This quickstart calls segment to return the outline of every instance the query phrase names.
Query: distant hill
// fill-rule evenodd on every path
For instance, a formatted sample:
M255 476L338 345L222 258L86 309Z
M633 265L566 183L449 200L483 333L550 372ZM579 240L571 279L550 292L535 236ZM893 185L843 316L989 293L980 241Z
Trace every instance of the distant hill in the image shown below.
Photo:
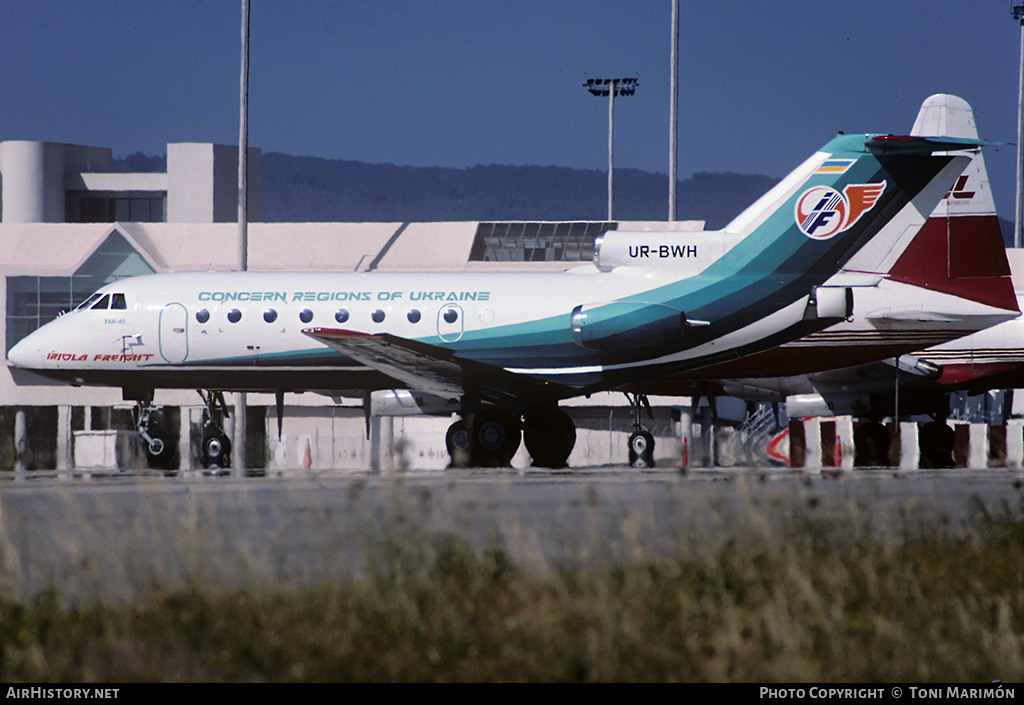
M268 153L262 157L264 222L395 222L549 220L603 220L607 212L607 177L606 172L555 167L489 165L461 169L399 166ZM706 220L706 229L720 229L779 180L768 176L699 172L677 184L677 208L679 220ZM667 216L667 176L633 169L616 169L614 216L620 220L664 220ZM113 172L166 172L166 155L148 156L138 152L113 162ZM1014 221L999 218L1004 244L1012 247Z
M603 220L607 213L607 176L606 172L558 167L483 165L463 169L410 167L291 156L271 152L263 156L264 221L273 222L319 221L332 222L399 222L521 220ZM699 173L677 184L678 219L706 219L708 228L721 227L778 181L766 176ZM668 185L666 176L633 169L616 169L614 216L619 220L663 220L667 219Z
M607 174L602 171L558 167L483 165L463 169L400 166L267 153L262 156L263 180L263 220L267 222L392 222L546 220L604 220L607 213ZM701 172L677 183L677 217L681 220L705 220L708 229L720 228L775 184L778 179L765 176ZM617 220L666 220L668 193L667 176L633 169L616 169L614 215ZM166 170L166 157L149 157L138 153L114 161L114 172L152 172Z
M143 173L166 172L166 155L154 156L147 156L138 151L126 157L113 159L112 167L112 171L116 173Z

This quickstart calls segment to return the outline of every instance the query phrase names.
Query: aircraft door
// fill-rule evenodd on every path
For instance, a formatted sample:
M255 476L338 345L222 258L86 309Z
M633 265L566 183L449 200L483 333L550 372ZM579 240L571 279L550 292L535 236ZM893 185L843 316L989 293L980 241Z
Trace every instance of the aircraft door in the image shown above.
M438 334L443 341L448 342L456 342L461 338L464 331L464 319L465 313L461 306L457 304L447 304L439 310L437 322L438 328Z
M161 311L159 317L159 347L161 356L167 363L179 363L184 361L188 354L187 327L187 310L182 304L174 303L165 306Z

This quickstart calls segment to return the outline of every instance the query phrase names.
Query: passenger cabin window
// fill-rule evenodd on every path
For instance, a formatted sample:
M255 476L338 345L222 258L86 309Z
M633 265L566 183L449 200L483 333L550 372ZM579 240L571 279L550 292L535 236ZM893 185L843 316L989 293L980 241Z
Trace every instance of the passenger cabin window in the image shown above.
M101 299L91 307L94 310L107 309L109 305L110 297L109 295L103 295Z
M126 296L122 293L115 293L112 298L111 309L127 309L126 300Z
M204 324L208 322L210 317L210 312L206 309L201 309L196 312L196 318L199 323Z

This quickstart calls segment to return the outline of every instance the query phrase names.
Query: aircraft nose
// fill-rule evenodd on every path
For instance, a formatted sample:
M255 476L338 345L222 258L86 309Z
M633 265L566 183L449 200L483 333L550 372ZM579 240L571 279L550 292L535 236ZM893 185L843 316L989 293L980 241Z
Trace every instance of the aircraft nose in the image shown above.
M10 365L21 368L30 369L40 369L42 361L42 353L39 343L39 336L31 334L17 343L7 354L7 358Z

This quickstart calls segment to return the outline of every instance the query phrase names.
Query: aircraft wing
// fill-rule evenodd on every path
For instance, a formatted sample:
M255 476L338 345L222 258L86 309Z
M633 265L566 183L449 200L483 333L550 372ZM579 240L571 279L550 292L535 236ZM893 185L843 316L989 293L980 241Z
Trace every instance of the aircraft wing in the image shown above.
M337 329L312 328L303 330L304 334L334 349L359 362L405 383L411 388L426 392L446 399L459 399L467 392L477 395L484 401L517 405L524 398L536 401L561 398L572 394L569 390L559 385L536 378L510 372L502 368L458 357L452 350L385 333L369 334Z

